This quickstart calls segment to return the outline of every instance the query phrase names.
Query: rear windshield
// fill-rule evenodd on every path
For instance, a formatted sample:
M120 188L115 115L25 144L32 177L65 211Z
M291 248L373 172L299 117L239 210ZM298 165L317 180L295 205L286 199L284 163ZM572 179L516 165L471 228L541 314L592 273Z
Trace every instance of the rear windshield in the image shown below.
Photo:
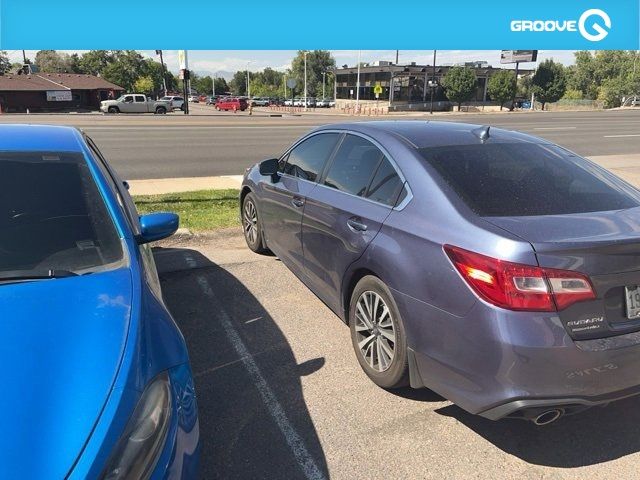
M555 215L625 209L640 205L640 198L637 191L612 178L605 172L586 161L558 147L545 144L519 143L451 146L420 149L420 153L474 212L481 216L516 216Z
M122 245L116 230L83 156L75 153L32 153L0 152L0 273L13 271L36 272L45 272L49 270L65 270L80 274L102 270L119 265L123 258Z

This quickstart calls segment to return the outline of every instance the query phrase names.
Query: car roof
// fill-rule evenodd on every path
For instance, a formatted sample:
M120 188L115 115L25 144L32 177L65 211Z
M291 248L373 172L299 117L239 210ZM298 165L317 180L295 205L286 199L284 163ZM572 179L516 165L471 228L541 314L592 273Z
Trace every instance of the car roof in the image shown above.
M0 151L22 151L83 152L81 133L75 127L46 125L18 124L0 124Z
M543 139L519 132L476 124L436 121L404 120L402 121L383 121L355 122L325 125L316 130L349 130L365 134L375 138L377 134L384 132L403 139L415 148L421 148L454 145L468 145L481 143L478 131L483 128L489 128L489 142L494 143L551 143Z

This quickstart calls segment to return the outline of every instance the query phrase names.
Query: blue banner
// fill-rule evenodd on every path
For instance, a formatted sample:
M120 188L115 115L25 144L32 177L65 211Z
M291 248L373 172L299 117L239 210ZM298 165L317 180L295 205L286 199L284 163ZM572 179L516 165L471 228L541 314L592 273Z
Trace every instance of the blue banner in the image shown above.
M82 0L0 0L0 49L304 49L640 49L640 0L542 0L519 2L463 0L444 2L409 0L405 2L372 0L363 2L328 0L317 2L285 2L247 1L235 4L195 0L183 3L142 0L131 2L116 0L101 2Z

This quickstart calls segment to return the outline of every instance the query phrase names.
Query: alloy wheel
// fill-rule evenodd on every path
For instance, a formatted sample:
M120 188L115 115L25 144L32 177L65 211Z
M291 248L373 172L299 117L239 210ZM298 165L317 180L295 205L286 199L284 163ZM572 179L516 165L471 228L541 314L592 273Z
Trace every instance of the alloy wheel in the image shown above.
M257 212L254 204L251 200L247 200L244 204L243 213L243 221L245 237L251 245L254 245L256 242L258 234L258 224Z
M355 328L359 350L367 364L374 370L378 372L384 372L390 367L395 355L396 338L395 325L390 310L384 300L378 293L371 291L365 291L359 298L356 305Z

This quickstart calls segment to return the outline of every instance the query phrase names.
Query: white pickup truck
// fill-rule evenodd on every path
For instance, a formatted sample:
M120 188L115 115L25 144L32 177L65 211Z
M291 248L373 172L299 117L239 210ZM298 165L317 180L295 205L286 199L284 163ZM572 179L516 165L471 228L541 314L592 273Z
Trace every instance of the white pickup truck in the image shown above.
M100 102L100 110L105 113L115 114L120 113L144 113L165 114L169 111L173 111L172 101L156 101L148 98L142 94L125 94L115 100L108 100Z

